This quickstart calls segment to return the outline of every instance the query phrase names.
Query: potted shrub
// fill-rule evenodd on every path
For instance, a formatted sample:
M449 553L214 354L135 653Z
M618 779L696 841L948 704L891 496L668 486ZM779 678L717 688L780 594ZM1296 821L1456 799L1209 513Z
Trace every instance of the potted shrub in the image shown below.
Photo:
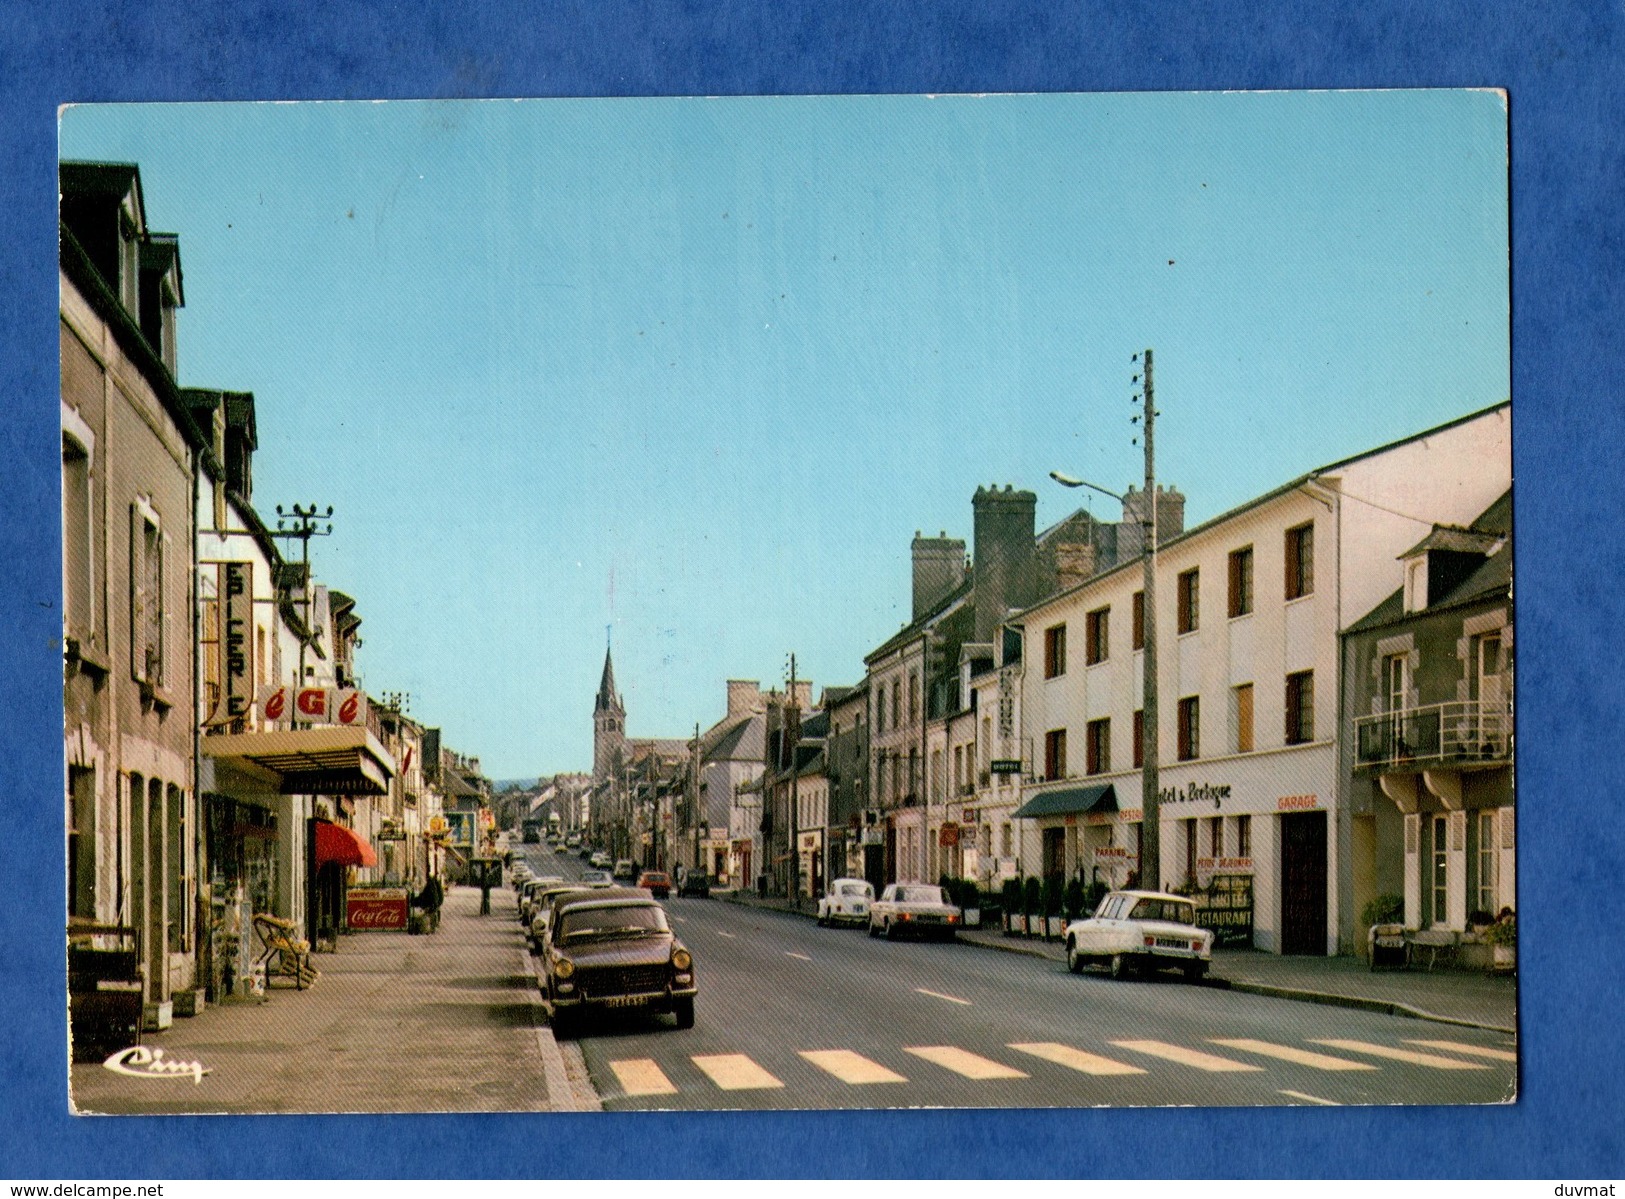
M962 909L964 926L968 928L981 928L982 914L980 889L973 880L962 879L957 882L957 902Z
M1513 970L1516 966L1517 929L1515 913L1509 909L1503 909L1502 913L1483 933L1483 941L1491 947L1491 958L1492 970Z
M1080 919L1086 906L1086 890L1081 878L1074 877L1067 883L1062 900L1063 915L1067 923Z
M1003 882L1001 890L1001 904L1004 920L1006 934L1025 933L1025 919L1022 913L1022 885L1019 878L1010 878Z
M1043 880L1041 890L1042 913L1044 918L1043 931L1046 939L1060 937L1064 929L1061 916L1064 887L1060 875L1050 875Z
M1025 933L1031 937L1035 931L1042 932L1041 882L1037 877L1027 877L1022 886L1022 908L1025 915Z

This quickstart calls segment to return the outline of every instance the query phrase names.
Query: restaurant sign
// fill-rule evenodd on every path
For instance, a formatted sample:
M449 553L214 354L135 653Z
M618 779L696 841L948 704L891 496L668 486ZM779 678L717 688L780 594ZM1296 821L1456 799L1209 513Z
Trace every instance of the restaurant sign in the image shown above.
M408 891L404 888L369 888L350 888L347 893L346 919L348 926L354 929L405 929L407 921Z

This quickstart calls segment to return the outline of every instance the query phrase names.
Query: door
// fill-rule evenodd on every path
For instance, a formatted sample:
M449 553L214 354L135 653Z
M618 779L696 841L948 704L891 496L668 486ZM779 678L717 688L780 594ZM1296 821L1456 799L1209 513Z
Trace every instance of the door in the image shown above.
M1063 826L1043 829L1042 856L1044 878L1065 876L1065 837L1066 831Z
M1282 954L1325 955L1327 951L1327 821L1324 810L1281 815L1281 950Z

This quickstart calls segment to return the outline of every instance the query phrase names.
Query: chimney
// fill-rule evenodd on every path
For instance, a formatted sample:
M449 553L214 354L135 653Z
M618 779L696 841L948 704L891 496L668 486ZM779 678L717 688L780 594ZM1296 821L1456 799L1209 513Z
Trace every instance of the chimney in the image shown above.
M1081 583L1095 572L1096 553L1094 545L1086 543L1061 543L1054 546L1057 590L1067 590Z
M974 641L989 643L1011 609L1026 606L1036 600L1037 572L1035 549L1036 515L1036 494L1030 491L1016 491L1009 484L1004 487L978 488L973 497L975 597Z
M1118 562L1128 561L1142 553L1144 542L1142 523L1145 499L1144 493L1130 486L1123 496L1123 523L1118 532ZM1183 533L1185 496L1174 487L1163 488L1160 484L1157 489L1157 542L1159 546Z
M757 680L731 680L727 681L727 718L742 716L765 710L766 702Z
M1185 496L1174 487L1163 488L1160 484L1157 490L1157 536L1159 546L1164 542L1179 536L1183 533L1184 519Z
M917 619L964 581L966 543L960 539L949 539L943 531L937 538L924 538L917 530L912 543L912 618Z
M798 679L791 699L794 704L803 715L812 710L812 695L813 685L812 680Z

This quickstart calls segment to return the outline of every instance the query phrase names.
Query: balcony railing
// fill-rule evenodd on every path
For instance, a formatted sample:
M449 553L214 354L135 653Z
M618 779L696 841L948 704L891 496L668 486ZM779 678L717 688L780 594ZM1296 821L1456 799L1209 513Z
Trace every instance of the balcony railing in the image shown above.
M1355 719L1357 765L1365 767L1385 767L1405 765L1496 763L1507 761L1512 757L1512 719L1502 704L1467 701L1436 704Z

